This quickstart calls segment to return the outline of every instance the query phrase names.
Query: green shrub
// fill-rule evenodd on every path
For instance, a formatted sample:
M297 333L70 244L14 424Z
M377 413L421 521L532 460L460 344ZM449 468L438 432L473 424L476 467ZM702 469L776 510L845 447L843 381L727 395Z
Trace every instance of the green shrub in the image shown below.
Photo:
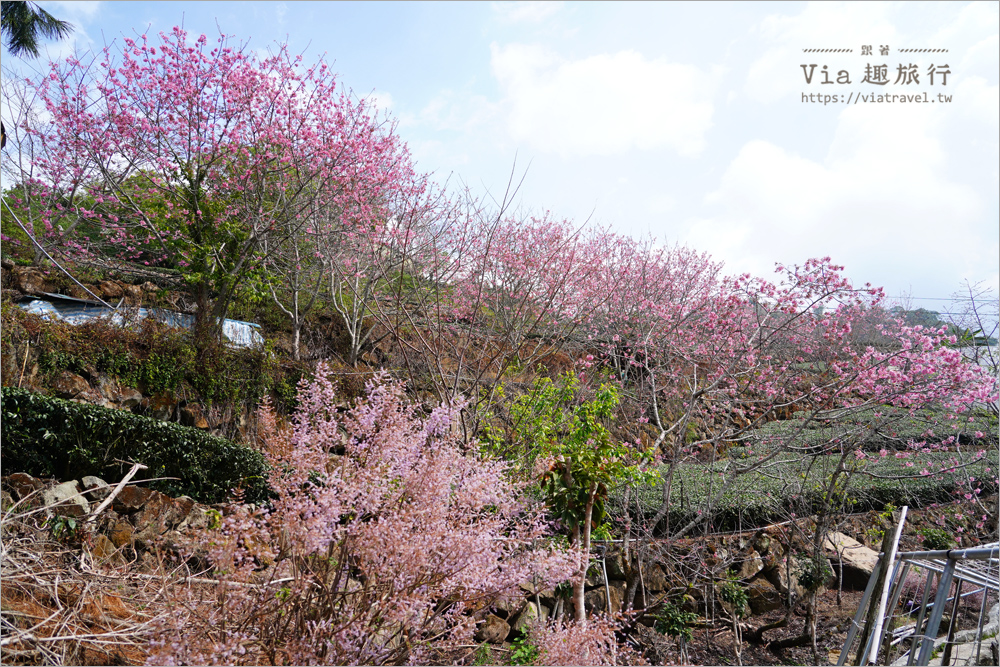
M955 548L956 542L952 535L945 530L936 528L923 528L918 531L923 538L922 544L925 549L932 550L945 550Z
M187 495L201 502L210 503L225 501L235 487L243 488L247 502L264 502L270 493L267 481L267 465L261 453L195 429L132 414L128 412L75 403L5 386L2 390L2 434L4 471L21 471L37 476L68 480L94 474L111 482L117 474L119 479L130 466L127 461L141 462L149 468L143 474L147 478L178 477L149 483L149 487L173 496Z
M677 604L667 601L655 616L655 623L654 627L657 632L683 640L690 641L693 637L692 624L696 622L698 617L696 613L684 611L682 602Z

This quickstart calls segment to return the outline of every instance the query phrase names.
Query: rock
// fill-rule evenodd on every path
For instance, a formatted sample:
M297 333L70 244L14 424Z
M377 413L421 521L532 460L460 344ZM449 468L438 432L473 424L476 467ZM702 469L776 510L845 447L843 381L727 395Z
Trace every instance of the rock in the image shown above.
M154 293L159 292L159 288L152 282L147 281L139 285L143 292Z
M173 500L164 494L156 491L151 491L139 511L133 519L136 530L135 537L138 541L147 542L167 531L165 516Z
M105 481L95 476L88 475L81 478L81 483L85 491L84 495L90 500L99 503L105 499L110 493L112 489Z
M218 522L218 513L214 511L199 505L194 505L182 522L176 528L181 531L190 529L199 530L210 528Z
M28 496L42 489L45 486L43 482L25 473L19 472L11 475L4 479L6 483L16 496L18 500L22 500Z
M166 525L170 528L178 528L187 518L196 504L194 500L187 496L181 496L174 499L167 512L164 518Z
M529 582L523 582L519 584L519 588L529 596L534 596L536 592L533 582L527 581ZM551 598L555 598L555 592L554 588L543 589L539 588L537 592L540 597Z
M113 500L112 506L115 511L121 514L127 514L132 513L142 508L153 492L152 490L127 484Z
M663 592L670 588L669 582L663 570L659 565L654 563L646 566L643 571L643 583L647 591L652 592Z
M107 280L103 280L98 285L105 298L121 298L125 295L120 284L115 281Z
M522 610L525 606L526 602L525 598L520 596L508 598L502 598L494 605L493 610L498 616L506 620L516 617Z
M510 625L504 620L493 614L489 614L476 631L475 638L477 642L487 642L493 644L500 644L505 640L511 629Z
M123 519L118 519L109 531L109 536L115 547L120 548L131 543L133 539L134 529L132 525L127 521Z
M838 532L831 532L824 543L824 550L832 561L834 573L838 573L840 568L837 560L842 560L843 568L843 580L842 585L845 590L864 590L873 571L878 561L878 553L850 537Z
M163 421L169 421L173 418L177 406L177 402L169 392L163 392L147 398L142 399L140 404L141 410L151 417Z
M589 611L600 613L609 613L606 603L606 592L603 585L585 593L585 608ZM611 606L610 613L620 613L626 587L625 581L611 581L608 586L611 596Z
M196 404L189 404L180 408L180 420L183 425L204 430L210 429L209 423L201 407Z
M106 536L102 534L98 534L93 541L92 553L96 561L100 564L125 565L125 560L118 551L114 543Z
M64 399L74 398L89 392L91 388L88 382L81 376L69 371L62 371L61 373L51 385L57 396Z
M755 551L762 555L766 555L769 553L769 549L771 545L771 537L766 533L762 532L755 537L753 544Z
M10 507L14 505L14 500L10 493L4 490L0 492L0 512L6 512Z
M757 579L750 583L747 588L747 592L748 602L752 613L759 615L775 609L782 608L784 601L783 595L766 579Z
M101 373L97 379L97 388L101 396L110 407L130 410L141 404L143 397L141 393L135 389L127 386L123 386L113 379Z
M46 291L45 278L44 274L40 271L32 267L22 267L14 266L11 270L12 284L13 288L25 294L40 295Z
M81 495L78 483L74 480L51 487L42 491L42 502L55 513L60 515L74 517L83 516L89 513L90 506L87 500Z
M612 580L624 580L627 578L624 571L623 554L617 551L609 554L605 557L605 565L608 577Z
M87 292L87 290L79 286L74 284L68 288L68 293L71 297L84 300L93 300L94 296Z
M783 600L787 600L789 590L792 590L792 600L799 600L808 592L799 584L794 567L789 580L789 574L786 562L779 562L776 566L765 571L765 577L780 593Z
M128 284L124 284L122 287L123 294L133 300L140 300L143 295L143 291L141 287L137 285Z
M512 632L525 633L530 625L536 624L540 620L546 620L550 611L545 605L541 606L541 615L539 615L538 606L533 602L528 602L517 616L512 625Z
M744 580L749 580L761 572L765 568L763 560L756 550L752 549L747 553L743 554L736 559L733 564L733 568L738 578Z

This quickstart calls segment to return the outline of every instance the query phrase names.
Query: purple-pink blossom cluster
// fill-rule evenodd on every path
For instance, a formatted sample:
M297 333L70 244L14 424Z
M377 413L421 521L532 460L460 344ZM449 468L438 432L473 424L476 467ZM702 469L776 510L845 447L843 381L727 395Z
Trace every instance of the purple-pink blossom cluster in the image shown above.
M369 384L367 397L344 412L321 363L314 381L300 387L299 407L289 427L279 429L274 413L265 405L261 421L273 468L272 485L277 495L268 511L245 507L234 508L210 542L209 558L221 583L202 598L190 587L169 627L161 628L150 655L153 662L345 664L433 660L434 653L456 644L469 644L482 611L502 598L518 595L517 585L531 581L547 586L563 581L577 569L573 555L547 544L548 528L538 506L531 504L507 475L504 464L464 451L452 427L457 408L438 408L426 416L406 400L401 385L381 376Z

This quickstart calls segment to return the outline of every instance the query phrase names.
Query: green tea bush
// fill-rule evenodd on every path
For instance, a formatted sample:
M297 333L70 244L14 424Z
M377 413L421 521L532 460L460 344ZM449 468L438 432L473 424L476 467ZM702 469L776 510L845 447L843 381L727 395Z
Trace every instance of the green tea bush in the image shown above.
M767 474L750 473L740 476L711 508L709 522L717 530L734 530L749 526L762 525L787 518L790 506L801 507L804 514L814 511L820 501L823 484L840 457L836 455L806 457L789 455L775 460L768 468ZM953 500L955 491L969 475L983 481L983 495L996 491L995 475L986 471L997 466L995 455L976 460L965 468L940 470L949 465L955 454L948 452L921 454L921 467L905 467L906 459L869 457L844 490L845 502L851 512L881 510L888 502L918 507ZM677 466L673 474L669 521L671 527L679 527L708 509L709 500L714 498L724 481L734 474L733 462L724 460L711 464L692 462ZM655 515L662 501L662 480L645 485L635 485L629 493L630 500L627 506L625 489L614 489L609 503L612 515L619 516L626 512L639 521L649 520ZM666 478L668 466L660 467L661 477ZM926 475L919 474L924 467L931 473ZM742 458L739 463L744 466L748 461Z
M259 452L198 430L121 411L67 401L5 386L2 390L2 418L3 466L5 471L19 471L42 477L54 477L65 480L94 475L110 481L121 477L129 467L128 460L149 466L143 476L178 478L150 482L147 486L172 496L187 495L203 503L224 502L235 488L243 488L245 501L259 503L269 498L268 466Z

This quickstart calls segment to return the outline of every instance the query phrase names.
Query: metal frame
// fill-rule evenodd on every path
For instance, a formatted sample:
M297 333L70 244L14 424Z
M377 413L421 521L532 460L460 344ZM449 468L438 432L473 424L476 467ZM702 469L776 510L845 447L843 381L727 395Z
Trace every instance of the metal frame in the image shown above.
M880 611L864 648L862 664L875 664L880 653L885 653L890 645L903 640L907 634L886 637L888 620L893 614L908 573L913 568L921 568L927 575L912 635L913 643L908 653L906 664L924 666L929 663L945 609L950 601L957 607L959 599L979 591L984 591L980 612L979 632L976 639L977 655L981 652L983 619L986 611L986 598L990 591L1000 596L1000 543L993 543L974 548L933 551L901 552L890 558L891 571L878 602ZM887 560L883 552L879 557L850 628L837 665L844 665L859 631L863 629L861 623L872 599L876 582ZM933 602L928 602L932 581L936 575L938 582ZM974 587L962 595L961 586L966 582ZM953 583L956 587L957 595L949 597ZM954 626L949 628L949 634L953 636ZM926 617L926 627L920 631Z

